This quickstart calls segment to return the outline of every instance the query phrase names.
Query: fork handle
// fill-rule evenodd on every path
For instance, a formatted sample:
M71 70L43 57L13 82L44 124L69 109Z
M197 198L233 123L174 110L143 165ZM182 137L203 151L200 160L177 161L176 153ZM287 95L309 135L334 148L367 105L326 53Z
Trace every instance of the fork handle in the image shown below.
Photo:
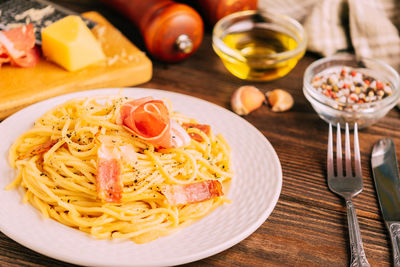
M350 198L350 200L346 200L347 214L349 233L350 240L351 258L351 262L350 267L369 267L370 265L367 260L364 250L358 221L356 213L354 207L353 203Z
M400 222L388 221L387 220L386 224L390 234L392 244L393 252L392 250L393 258L393 266L396 267L400 267L400 248L399 250L400 244Z

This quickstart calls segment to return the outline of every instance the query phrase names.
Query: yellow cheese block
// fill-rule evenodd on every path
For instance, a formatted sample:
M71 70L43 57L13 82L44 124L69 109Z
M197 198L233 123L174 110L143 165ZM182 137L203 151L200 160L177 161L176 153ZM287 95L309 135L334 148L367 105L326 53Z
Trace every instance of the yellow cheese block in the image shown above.
M50 25L42 30L42 50L45 57L63 67L69 71L73 71L81 69L87 66L105 59L105 57L100 44L92 33L80 17L71 15L64 18Z

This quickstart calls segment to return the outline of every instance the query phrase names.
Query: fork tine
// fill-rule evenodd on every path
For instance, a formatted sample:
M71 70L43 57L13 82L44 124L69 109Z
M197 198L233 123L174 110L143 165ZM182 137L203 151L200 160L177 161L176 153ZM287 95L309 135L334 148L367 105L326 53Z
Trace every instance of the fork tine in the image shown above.
M327 162L327 170L328 178L333 177L334 173L333 168L333 149L332 126L330 122L329 124L329 128L328 145Z
M342 152L341 135L340 125L341 124L337 123L337 136L336 149L337 167L337 176L341 176L343 175L342 166Z
M355 169L355 175L358 177L362 177L362 171L361 166L360 153L358 135L358 128L357 123L355 123L354 128L354 145Z
M349 134L349 130L348 123L346 123L345 136L345 157L346 171L346 175L347 177L351 177L352 176L351 159L350 139Z

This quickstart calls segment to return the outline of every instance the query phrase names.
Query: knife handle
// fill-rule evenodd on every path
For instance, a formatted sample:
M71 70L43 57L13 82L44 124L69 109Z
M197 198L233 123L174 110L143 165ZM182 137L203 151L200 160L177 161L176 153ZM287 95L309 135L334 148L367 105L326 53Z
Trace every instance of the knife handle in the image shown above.
M400 267L400 223L398 222L393 222L389 221L385 224L387 224L387 228L388 228L391 239L392 245L393 251L392 249L393 257L393 266L398 267Z

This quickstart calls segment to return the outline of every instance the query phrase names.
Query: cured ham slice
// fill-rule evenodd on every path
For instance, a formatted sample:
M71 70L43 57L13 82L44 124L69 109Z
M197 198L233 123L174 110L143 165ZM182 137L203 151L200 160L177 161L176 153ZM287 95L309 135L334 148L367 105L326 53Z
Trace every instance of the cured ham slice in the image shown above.
M195 128L199 129L200 130L206 134L208 136L210 136L211 131L211 127L209 125L193 123L183 123L182 126L184 129ZM196 133L189 133L189 136L193 139L199 142L201 142L203 141L203 137L200 135Z
M171 119L171 141L172 147L181 147L187 145L189 142L190 144L190 137L186 130L175 121Z
M22 67L26 68L33 67L36 65L40 58L40 54L39 49L35 46L29 50L27 50L25 56L17 58L11 58L11 63L13 66Z
M166 197L168 201L171 205L175 205L195 203L200 202L216 197L223 195L222 186L220 182L216 180L209 180L185 185L167 185L162 188L162 192Z
M51 149L58 141L59 140L49 140L35 147L26 153L18 157L18 160L20 160L31 157L35 155L43 154L44 153Z
M127 164L133 163L137 160L137 156L133 147L132 144L126 144L128 145L119 146L118 148L121 154L121 160Z
M117 123L123 125L125 129L131 132L140 138L159 147L163 147L166 148L183 146L190 142L190 138L184 129L180 125L170 118L168 109L163 101L159 100L153 100L152 97L145 97L125 103L122 107L118 118L117 119Z
M122 183L121 173L122 169L120 159L121 158L120 154L110 141L110 139L106 138L99 137L100 142L101 144L98 150L97 161L97 172L96 181L98 197L102 200L108 202L120 202L122 197L123 184Z
M0 31L0 67L2 63L11 62L12 65L20 67L32 67L36 65L39 60L40 56L39 50L35 46L35 37L32 23L27 25L21 26L10 30L4 31Z
M3 63L7 63L10 62L11 58L10 57L7 53L7 51L0 43L0 67Z

